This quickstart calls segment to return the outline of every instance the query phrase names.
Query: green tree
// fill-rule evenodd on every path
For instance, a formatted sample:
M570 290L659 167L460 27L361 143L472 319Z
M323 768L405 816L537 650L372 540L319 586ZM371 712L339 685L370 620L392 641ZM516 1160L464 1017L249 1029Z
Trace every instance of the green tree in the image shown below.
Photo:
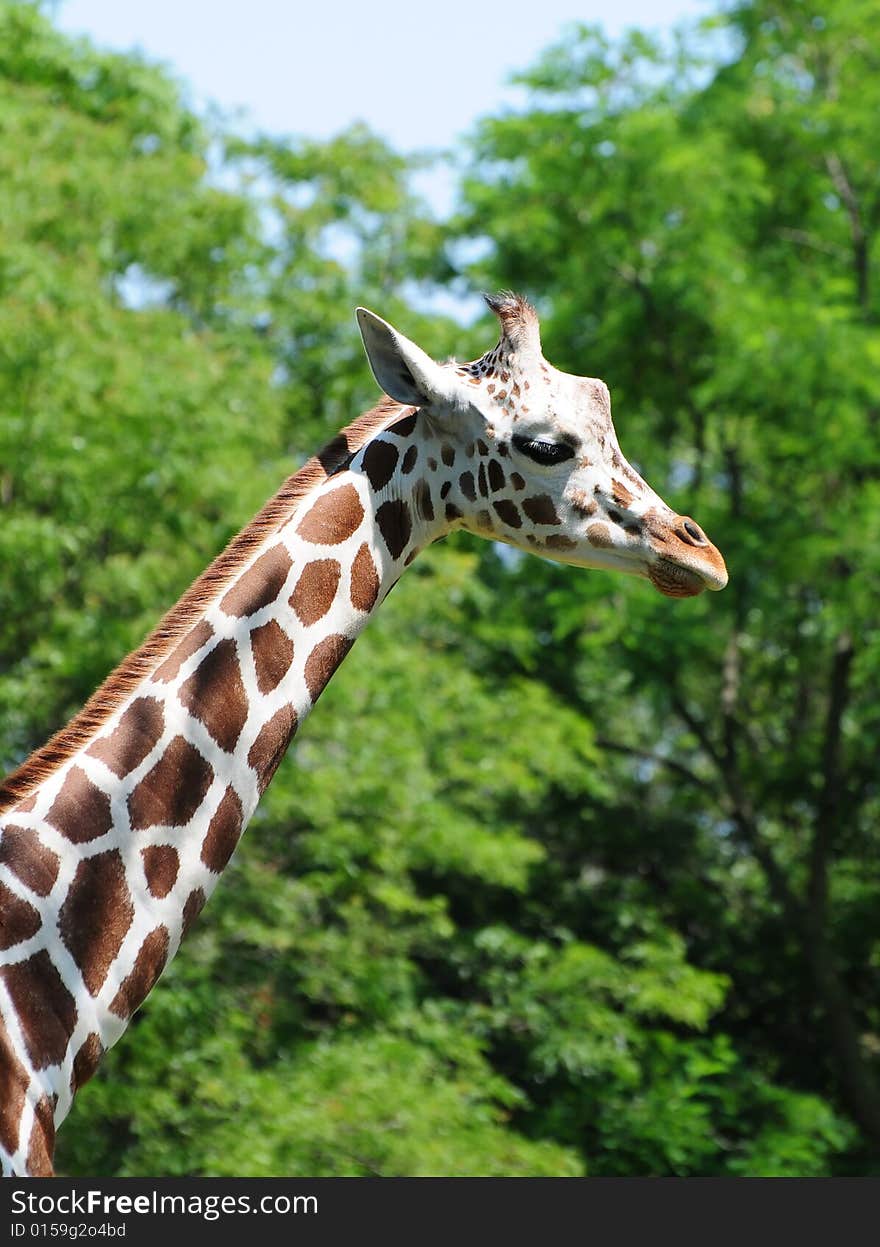
M11 766L80 704L115 660L152 626L159 597L184 587L210 550L222 544L268 489L267 459L278 454L283 411L270 383L272 361L246 323L228 324L223 309L240 301L242 273L259 253L254 206L209 184L205 177L207 134L181 104L177 87L162 73L136 60L105 56L60 37L31 5L0 6L0 410L0 475L4 521L0 527L0 648L3 654L1 758Z
M817 269L805 274L792 258L805 244L778 232L773 175L799 194L797 134L777 138L787 175L725 102L751 47L745 25L737 55L704 86L684 49L664 78L665 54L638 38L617 49L586 34L534 70L543 105L530 115L485 123L458 237L491 232L493 285L521 283L547 300L549 357L579 372L594 358L621 401L623 438L658 484L700 496L699 515L731 556L735 588L724 599L671 606L624 582L507 556L466 537L446 542L415 564L346 663L276 778L209 909L130 1030L78 1101L60 1136L59 1170L73 1173L276 1174L824 1173L852 1140L836 1105L837 1068L805 1022L819 1009L799 935L768 888L763 846L800 905L817 797L828 703L813 681L847 627L860 648L844 665L847 704L832 770L847 793L857 765L864 794L827 851L835 889L826 924L856 1018L869 1019L865 914L876 890L860 863L871 843L871 756L851 748L856 726L870 733L869 590L838 563L842 525L854 526L846 558L871 560L870 474L851 482L872 374L864 365L876 347L851 265L811 246ZM0 633L0 757L12 765L70 714L292 467L375 395L350 323L353 304L371 301L437 350L472 355L484 336L406 308L410 277L448 269L438 226L411 196L408 164L359 127L326 144L229 135L196 118L164 71L60 37L36 5L0 3ZM740 819L728 776L740 776L755 834ZM789 661L800 665L806 702L790 704ZM846 211L828 207L837 249L847 245ZM779 735L795 713L800 753ZM790 454L810 465L792 484Z
M537 665L560 698L595 722L612 798L588 841L567 832L576 862L602 873L598 921L617 921L623 896L649 903L682 935L696 964L730 974L733 985L720 1021L764 1075L826 1097L861 1130L849 1162L859 1170L876 1166L880 1139L877 1057L877 791L876 787L878 634L872 584L877 571L878 255L880 172L873 134L877 110L877 52L868 36L880 13L875 0L813 5L755 0L670 47L636 33L614 46L593 28L576 28L522 77L534 102L519 114L487 119L477 130L456 234L492 239L471 277L485 284L500 278L536 293L545 305L548 353L574 370L598 370L612 387L622 438L666 497L698 515L728 557L732 583L721 601L684 603L671 626L667 605L623 585L609 598L587 581L546 576L557 632L551 652L511 656ZM533 575L509 577L525 620L545 618Z

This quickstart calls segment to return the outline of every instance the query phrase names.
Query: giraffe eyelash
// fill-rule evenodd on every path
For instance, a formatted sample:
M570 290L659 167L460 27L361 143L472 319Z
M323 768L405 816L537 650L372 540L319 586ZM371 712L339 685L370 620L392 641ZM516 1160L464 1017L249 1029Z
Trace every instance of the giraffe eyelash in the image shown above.
M511 439L515 448L536 462L543 465L553 465L574 457L575 451L568 443L556 443L538 440L516 435Z

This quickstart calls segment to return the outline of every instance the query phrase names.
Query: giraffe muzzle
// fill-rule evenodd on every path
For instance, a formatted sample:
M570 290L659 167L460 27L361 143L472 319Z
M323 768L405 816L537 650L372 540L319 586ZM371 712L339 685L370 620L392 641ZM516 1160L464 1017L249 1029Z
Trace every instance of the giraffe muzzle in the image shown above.
M719 591L728 584L728 574L723 557L696 522L687 516L676 516L671 523L663 524L663 530L655 534L658 544L655 548L659 558L648 567L648 577L659 591L669 597L694 597L704 590Z

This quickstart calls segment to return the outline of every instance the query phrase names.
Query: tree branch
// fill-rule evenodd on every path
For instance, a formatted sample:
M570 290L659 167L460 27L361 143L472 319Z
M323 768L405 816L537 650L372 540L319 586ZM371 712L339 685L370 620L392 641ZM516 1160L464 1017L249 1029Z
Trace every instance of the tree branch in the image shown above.
M832 852L834 834L838 823L842 791L840 762L842 721L849 699L851 667L854 655L853 640L847 631L838 638L831 668L828 704L823 740L821 765L822 783L816 804L815 828L811 846L807 895L808 910L812 927L817 931L824 928L827 913L829 860Z
M840 260L849 260L849 254L845 248L821 241L805 230L785 227L777 229L777 236L784 240L792 242L830 256Z
M804 917L803 908L769 846L762 837L739 771L735 740L731 729L725 729L725 743L723 752L716 747L705 726L689 709L678 692L673 694L673 705L679 715L696 736L704 750L713 762L720 776L728 801L730 816L737 830L740 840L749 850L764 872L771 894L782 909L788 923L799 931L803 931ZM730 698L730 687L725 687L725 697Z
M664 318L659 315L653 291L634 266L626 262L612 266L613 270L623 282L633 288L641 299L646 317L655 334L664 344L667 364L673 377L679 384L679 401L691 416L697 453L697 463L693 483L694 492L699 493L702 481L705 452L707 410L697 405L692 396L692 381L682 366Z
M596 741L598 747L629 756L645 760L666 768L678 775L686 781L708 793L715 793L715 788L685 765L672 758L647 750L634 747L607 739L599 736Z
M675 690L672 697L673 708L685 724L693 732L704 751L723 775L723 761L721 756L710 736L706 727L690 710L679 692Z
M847 211L850 223L850 230L853 252L852 256L856 285L856 293L859 306L864 313L868 312L869 290L868 238L858 197L843 162L837 154L833 152L826 154L825 164L837 192Z

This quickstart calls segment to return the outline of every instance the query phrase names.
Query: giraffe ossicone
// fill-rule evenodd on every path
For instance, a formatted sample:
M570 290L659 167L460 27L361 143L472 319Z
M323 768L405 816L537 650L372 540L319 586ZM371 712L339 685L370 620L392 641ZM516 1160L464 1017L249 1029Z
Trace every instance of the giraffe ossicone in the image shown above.
M359 308L356 315L371 366L386 396L291 478L197 581L138 650L124 660L76 717L0 785L0 1156L5 1174L50 1175L56 1130L73 1099L148 994L212 891L286 748L371 615L418 552L451 530L461 528L567 564L621 571L646 578L665 595L682 597L725 586L727 575L722 557L694 521L669 509L622 456L612 423L608 390L600 380L560 373L543 359L537 315L525 299L505 293L486 299L502 326L498 345L471 364L439 363L375 313Z

